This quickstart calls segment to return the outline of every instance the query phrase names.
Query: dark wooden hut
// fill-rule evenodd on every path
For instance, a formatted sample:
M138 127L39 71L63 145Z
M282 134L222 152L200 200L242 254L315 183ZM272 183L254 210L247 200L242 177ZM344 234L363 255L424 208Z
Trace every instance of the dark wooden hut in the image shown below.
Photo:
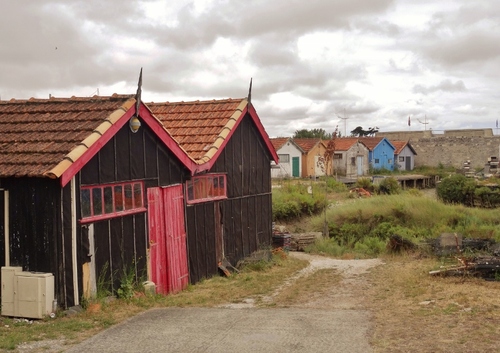
M262 247L272 245L272 205L270 163L279 161L276 152L269 139L253 106L245 99L220 100L173 103L161 103L147 104L152 112L164 125L172 136L196 163L191 180L187 181L186 190L186 214L190 279L193 283L217 273L219 264L224 258L233 264Z
M108 97L0 101L0 266L21 266L24 270L51 273L55 276L55 294L60 306L65 308L79 304L81 297L92 295L96 290L97 278L102 275L110 281L111 290L116 291L123 277L131 272L137 277L154 281L159 292L166 293L182 289L189 280L193 283L217 273L217 263L225 257L234 262L271 241L271 205L270 160L278 160L255 111L246 99L188 103L138 104L134 96L113 95Z

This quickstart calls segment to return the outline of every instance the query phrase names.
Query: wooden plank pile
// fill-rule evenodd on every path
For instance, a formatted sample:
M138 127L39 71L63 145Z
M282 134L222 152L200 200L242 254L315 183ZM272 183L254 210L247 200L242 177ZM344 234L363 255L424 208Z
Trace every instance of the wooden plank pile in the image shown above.
M295 234L291 234L291 239L290 250L295 251L304 251L307 246L314 243L317 237L317 233L299 233Z
M500 259L499 244L497 244L491 239L483 239L463 238L462 235L455 233L443 233L434 243L435 252L439 255L450 255L455 254L454 258L459 262L455 265L447 266L443 266L438 270L431 271L428 273L432 275L455 276L462 276L466 275L480 277L489 280L500 280Z
M480 277L489 280L500 280L500 257L482 256L480 257L474 257L470 258L462 257L456 257L460 264L455 266L451 266L443 267L438 270L431 271L428 273L432 275L455 276L462 276L467 275Z

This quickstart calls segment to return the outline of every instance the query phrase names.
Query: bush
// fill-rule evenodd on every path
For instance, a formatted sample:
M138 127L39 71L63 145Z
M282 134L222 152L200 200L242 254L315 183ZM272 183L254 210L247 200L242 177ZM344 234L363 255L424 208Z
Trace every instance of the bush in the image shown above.
M387 177L389 178L385 178L380 182L379 187L379 193L382 194L386 194L390 195L394 194L398 194L401 192L401 188L398 181L393 177Z
M371 192L373 192L375 188L374 189L374 185L372 182L370 178L358 178L355 185L356 188L362 188Z
M437 195L439 199L446 203L453 204L462 204L466 206L474 206L474 200L476 184L475 180L467 178L463 175L459 174L455 174L442 180L437 187Z
M273 190L272 200L273 214L273 220L290 220L298 218L304 215L312 215L318 213L326 207L327 202L325 198L324 190L322 191L320 186L313 186L311 195L308 191L308 185L296 184L291 184L278 189L279 188Z
M343 183L334 179L335 178L328 178L326 179L326 183L328 190L328 192L344 192L348 190L347 186Z
M376 256L384 252L386 248L386 241L380 239L376 237L366 237L355 244L354 248L355 252L356 252L371 256Z

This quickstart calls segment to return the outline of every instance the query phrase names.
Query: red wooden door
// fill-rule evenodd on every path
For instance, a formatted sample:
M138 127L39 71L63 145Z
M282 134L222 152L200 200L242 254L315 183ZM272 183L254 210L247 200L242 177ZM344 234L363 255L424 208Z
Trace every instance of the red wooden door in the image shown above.
M148 198L148 213L150 244L150 264L152 280L156 285L157 293L165 294L178 292L186 287L189 279L188 274L186 238L186 234L184 224L183 192L182 185L176 185L171 187L161 188L150 188L147 190Z

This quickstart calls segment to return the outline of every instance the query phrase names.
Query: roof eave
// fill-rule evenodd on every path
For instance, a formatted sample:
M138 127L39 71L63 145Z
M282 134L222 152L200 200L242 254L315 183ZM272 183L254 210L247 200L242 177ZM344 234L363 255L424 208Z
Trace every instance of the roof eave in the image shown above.
M92 132L89 136L88 136L67 154L64 156L63 160L54 167L42 174L44 177L48 177L54 179L61 178L61 185L64 187L69 181L84 165L77 162L82 159L83 156L89 155L89 151L95 150L95 154L104 144L105 135L110 135L109 131L115 131L124 124L123 119L124 115L131 115L135 112L131 108L135 103L135 98L130 98L114 111L96 128Z

